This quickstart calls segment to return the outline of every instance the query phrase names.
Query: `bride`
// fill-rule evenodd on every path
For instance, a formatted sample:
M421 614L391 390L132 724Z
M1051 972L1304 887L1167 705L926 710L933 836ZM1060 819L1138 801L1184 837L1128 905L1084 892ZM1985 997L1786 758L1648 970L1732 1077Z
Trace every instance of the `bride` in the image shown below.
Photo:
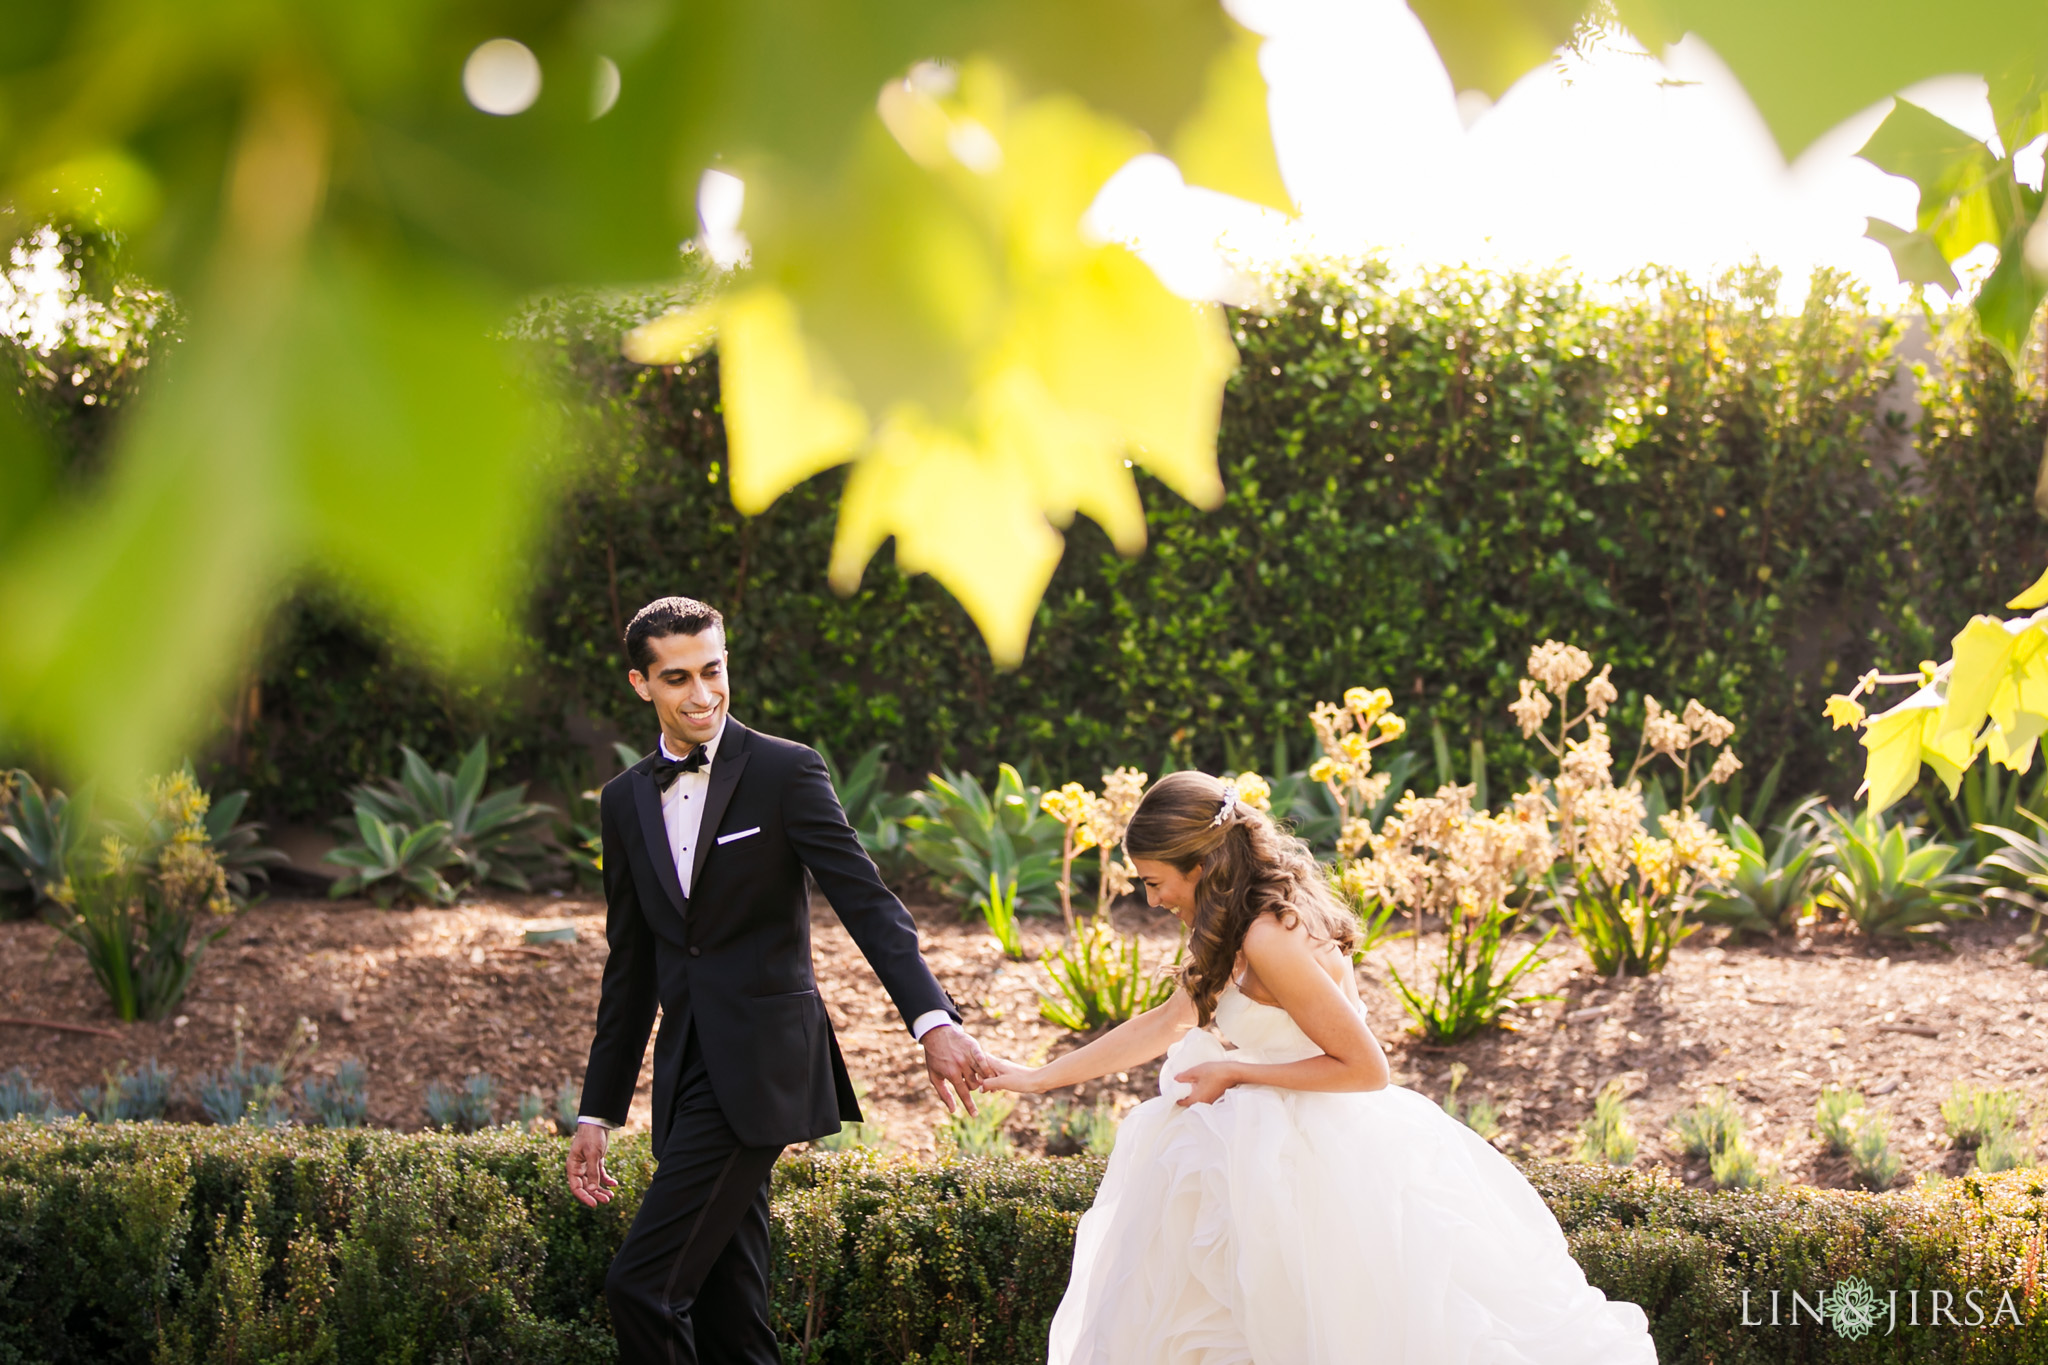
M1124 843L1153 905L1168 908L1189 927L1188 960L1173 998L1039 1069L1003 1063L983 1087L1041 1094L1165 1056L1159 1095L1125 1117L1094 1206L1080 1221L1070 1282L1050 1330L1049 1365L1566 1365L1655 1365L1645 1312L1588 1286L1548 1208L1508 1160L1421 1094L1392 1084L1385 1054L1367 1025L1348 955L1356 923L1335 901L1310 851L1212 776L1185 771L1163 778L1145 795Z

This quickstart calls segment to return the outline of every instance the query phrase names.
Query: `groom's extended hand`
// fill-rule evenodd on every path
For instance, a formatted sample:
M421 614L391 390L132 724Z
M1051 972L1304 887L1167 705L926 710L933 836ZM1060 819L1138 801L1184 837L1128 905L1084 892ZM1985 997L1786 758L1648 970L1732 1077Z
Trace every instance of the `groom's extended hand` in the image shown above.
M982 1076L995 1074L993 1064L960 1026L951 1025L929 1029L921 1041L925 1054L928 1077L934 1090L949 1113L955 1112L954 1093L970 1115L978 1114L972 1095Z
M619 1183L603 1168L607 1139L606 1130L599 1125L579 1123L570 1145L567 1158L567 1178L572 1195L589 1208L611 1201L610 1189Z

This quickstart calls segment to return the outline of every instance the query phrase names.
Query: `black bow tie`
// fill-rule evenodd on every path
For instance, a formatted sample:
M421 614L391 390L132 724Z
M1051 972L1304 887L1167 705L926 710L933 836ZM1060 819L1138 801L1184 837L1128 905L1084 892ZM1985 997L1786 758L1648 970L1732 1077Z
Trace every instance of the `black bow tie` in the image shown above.
M657 758L650 771L658 790L666 791L681 774L699 772L707 766L709 759L705 745L697 745L684 759L671 759L664 753Z

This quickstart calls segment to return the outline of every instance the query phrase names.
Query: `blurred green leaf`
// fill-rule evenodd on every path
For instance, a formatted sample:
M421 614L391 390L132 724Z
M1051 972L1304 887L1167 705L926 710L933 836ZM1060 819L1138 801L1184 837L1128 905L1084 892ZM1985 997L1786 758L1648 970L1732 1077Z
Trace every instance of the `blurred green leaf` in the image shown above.
M1789 159L1839 122L1922 80L1941 75L2001 71L2019 55L2048 55L2048 7L2031 0L1957 0L1934 9L1913 0L1806 0L1790 5L1774 0L1615 0L1616 13L1627 28L1654 51L1690 32L1698 34L1737 75Z
M1960 285L1935 239L1927 232L1906 230L1879 219L1867 218L1865 236L1887 247L1901 282L1939 286L1951 294L1958 292Z
M1234 24L1233 41L1212 60L1204 100L1175 134L1170 151L1188 184L1200 185L1291 213L1296 206L1280 175L1274 151L1267 107L1267 87L1259 65L1261 37Z
M1988 80L1988 92L2002 144L2009 154L2017 151L2048 131L2048 58L2029 57L1992 73Z
M502 315L490 296L474 297L440 277L408 278L337 250L325 250L251 300L230 289L140 406L105 488L73 500L14 543L0 567L0 611L14 626L0 659L0 722L95 771L133 773L174 749L246 659L252 627L280 589L306 572L328 575L385 612L441 658L478 663L509 616L518 570L503 548L524 544L532 525L542 468L533 443L546 426L516 386L511 353L487 331Z
M2035 312L2048 289L2048 279L2026 263L2025 239L2041 213L2042 194L2018 180L2011 156L1999 156L1991 146L1906 100L1899 100L1858 154L1887 172L1912 180L1920 192L1915 229L1909 232L1879 220L1869 220L1867 235L1888 247L1902 281L1938 285L1954 295L1960 288L1951 264L1982 243L2000 247L2000 257L1973 302L1981 330L2015 369ZM2008 89L2002 98L2006 126L2023 133L2035 116L2027 102L2038 97Z
M2048 275L2031 268L2026 260L2025 241L2031 218L2009 230L1996 265L1981 287L1973 303L1980 331L1995 346L2014 370L2019 370L2021 353L2032 330L2032 322L2044 297L2048 297ZM2034 217L2039 217L2040 195L2034 194Z
M1929 235L1950 262L1982 243L2000 241L2012 217L2013 201L2006 189L2012 178L2009 163L2002 163L1984 143L1907 100L1899 100L1858 154L1884 171L1913 181L1920 191L1917 229Z
M1427 30L1457 90L1478 90L1495 99L1531 70L1550 61L1590 7L1588 0L1410 0L1410 7Z

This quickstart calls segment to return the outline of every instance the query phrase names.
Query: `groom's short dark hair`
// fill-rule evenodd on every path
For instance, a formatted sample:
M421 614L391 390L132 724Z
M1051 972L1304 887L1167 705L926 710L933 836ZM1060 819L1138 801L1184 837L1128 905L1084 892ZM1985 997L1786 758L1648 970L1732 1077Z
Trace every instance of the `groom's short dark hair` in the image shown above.
M637 612L627 627L624 637L625 648L633 667L645 674L654 661L649 641L654 638L676 635L696 635L713 628L723 631L723 616L714 608L696 599L670 595L648 603Z

